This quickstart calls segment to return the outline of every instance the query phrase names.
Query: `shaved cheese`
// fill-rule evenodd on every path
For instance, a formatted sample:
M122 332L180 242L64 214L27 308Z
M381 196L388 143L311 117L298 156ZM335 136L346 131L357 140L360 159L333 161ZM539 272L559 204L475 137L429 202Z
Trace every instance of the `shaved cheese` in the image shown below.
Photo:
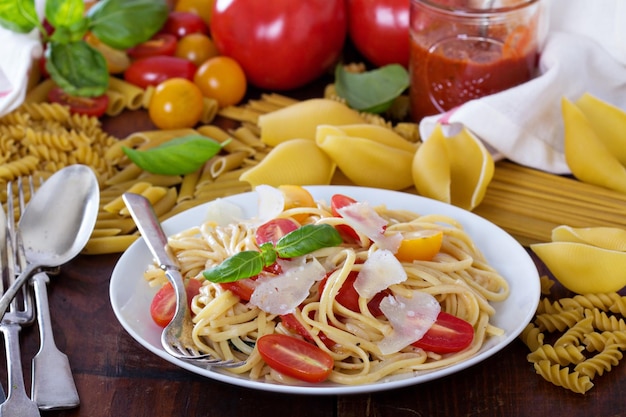
M419 291L413 291L413 296L410 298L405 298L398 295L385 297L380 304L380 309L387 318L393 327L393 331L377 344L382 353L386 355L397 352L407 346L422 338L435 322L441 310L440 305L432 295Z
M390 286L404 281L408 278L405 270L400 262L390 250L377 250L371 253L363 265L354 282L354 288L360 296L368 299Z
M356 202L338 209L337 211L352 228L358 232L364 234L374 242L377 243L380 248L389 250L393 253L396 253L402 240L402 235L397 233L387 236L385 232L387 225L387 221L383 218L366 202Z
M210 221L219 226L224 226L241 222L243 217L243 211L241 207L224 199L219 198L212 201L207 204L206 221Z
M278 188L267 185L259 185L254 188L258 195L258 211L257 220L260 225L279 216L280 213L284 210L285 202L285 198L283 192L278 189Z
M281 265L283 272L277 276L265 276L260 278L256 281L257 285L249 302L267 313L281 315L291 313L305 300L313 283L322 279L325 275L326 271L322 265L314 258L309 262L286 262Z

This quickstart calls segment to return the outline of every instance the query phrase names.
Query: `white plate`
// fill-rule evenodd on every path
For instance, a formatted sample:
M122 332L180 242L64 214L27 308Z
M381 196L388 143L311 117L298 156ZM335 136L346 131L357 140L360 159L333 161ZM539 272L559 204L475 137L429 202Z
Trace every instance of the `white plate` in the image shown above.
M151 289L145 281L142 274L152 258L143 240L139 239L122 255L113 272L110 284L110 298L113 309L120 323L132 337L151 352L180 367L215 380L254 389L295 394L313 394L334 395L362 393L393 389L425 382L463 370L484 360L502 349L517 337L534 315L540 296L540 283L537 269L527 252L514 238L492 223L472 213L444 203L406 193L360 187L340 186L312 186L307 188L317 200L329 201L332 194L341 193L371 204L385 204L392 209L406 209L422 214L437 213L451 216L460 222L492 265L506 278L510 286L510 295L505 301L493 304L497 312L491 321L506 332L503 336L490 338L476 355L469 359L451 366L406 377L357 386L347 386L327 383L292 386L251 380L246 377L234 375L219 369L202 369L173 358L164 351L160 343L161 329L154 324L149 313L149 306L156 289ZM164 222L164 231L169 235L197 225L205 220L206 206L198 206L178 215ZM252 217L257 214L257 193L250 192L226 198L242 207L246 216Z

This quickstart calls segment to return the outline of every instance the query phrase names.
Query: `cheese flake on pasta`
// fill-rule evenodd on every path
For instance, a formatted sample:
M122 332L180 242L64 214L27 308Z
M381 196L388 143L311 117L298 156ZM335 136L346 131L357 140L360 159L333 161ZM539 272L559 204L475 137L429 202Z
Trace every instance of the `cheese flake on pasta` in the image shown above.
M387 221L378 214L375 209L365 202L357 202L345 206L337 210L340 215L345 219L347 223L357 231L364 234L374 242L382 249L386 249L396 254L403 237L399 234L385 235L385 230L387 226Z
M370 254L365 262L354 283L354 287L358 294L365 298L370 298L391 285L403 282L407 279L407 274L403 266L393 253L387 250L377 250Z

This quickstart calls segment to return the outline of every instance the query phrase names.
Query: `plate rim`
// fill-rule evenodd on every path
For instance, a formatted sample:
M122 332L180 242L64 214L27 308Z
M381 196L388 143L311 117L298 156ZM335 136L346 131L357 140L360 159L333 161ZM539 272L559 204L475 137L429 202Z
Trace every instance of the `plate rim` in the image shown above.
M519 260L532 270L534 279L529 279L526 288L531 302L512 331L502 336L492 337L497 343L479 352L466 360L446 367L408 377L360 385L316 384L288 385L268 382L261 380L256 381L223 371L200 368L170 356L160 346L155 346L141 336L124 316L117 292L122 281L122 270L130 257L136 252L151 257L142 237L138 238L119 258L112 272L109 287L110 302L117 320L128 334L138 343L152 353L177 366L199 375L221 382L246 388L279 393L314 395L339 395L369 393L401 388L424 383L456 373L480 363L503 349L519 336L525 327L533 318L540 296L540 285L539 272L528 251L508 233L497 225L474 213L449 204L407 192L347 185L313 185L304 187L312 193L316 200L320 200L319 194L329 195L340 192L365 201L357 196L365 194L373 194L377 196L369 203L373 205L384 204L393 209L407 209L393 204L393 197L413 200L417 205L421 202L431 206L442 208L445 213L461 223L464 228L478 224L496 231L522 254ZM185 222L184 218L189 217L196 222L198 214L205 210L208 202L179 213L163 222L163 227L167 235L180 231L174 224ZM226 200L246 200L256 196L256 192L250 191L220 198ZM507 299L501 302L491 302L496 308L512 299L510 294ZM390 201L381 201L383 196L389 197ZM140 283L144 279L136 279L135 284ZM453 215L460 213L460 219ZM513 283L506 277L511 287ZM471 236L475 243L477 237ZM141 263L134 259L134 264ZM463 224L469 220L471 224ZM148 265L143 263L142 268ZM415 207L414 211L419 212Z

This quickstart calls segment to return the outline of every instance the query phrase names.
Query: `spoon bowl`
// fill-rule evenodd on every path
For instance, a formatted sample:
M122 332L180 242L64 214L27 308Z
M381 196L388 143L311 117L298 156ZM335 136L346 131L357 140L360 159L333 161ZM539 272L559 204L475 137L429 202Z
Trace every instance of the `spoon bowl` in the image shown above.
M76 164L66 167L52 175L33 196L20 219L19 224L28 265L0 299L0 318L4 316L9 304L21 286L35 273L45 268L54 268L66 263L78 255L86 244L94 228L99 207L99 188L96 176L88 166Z

